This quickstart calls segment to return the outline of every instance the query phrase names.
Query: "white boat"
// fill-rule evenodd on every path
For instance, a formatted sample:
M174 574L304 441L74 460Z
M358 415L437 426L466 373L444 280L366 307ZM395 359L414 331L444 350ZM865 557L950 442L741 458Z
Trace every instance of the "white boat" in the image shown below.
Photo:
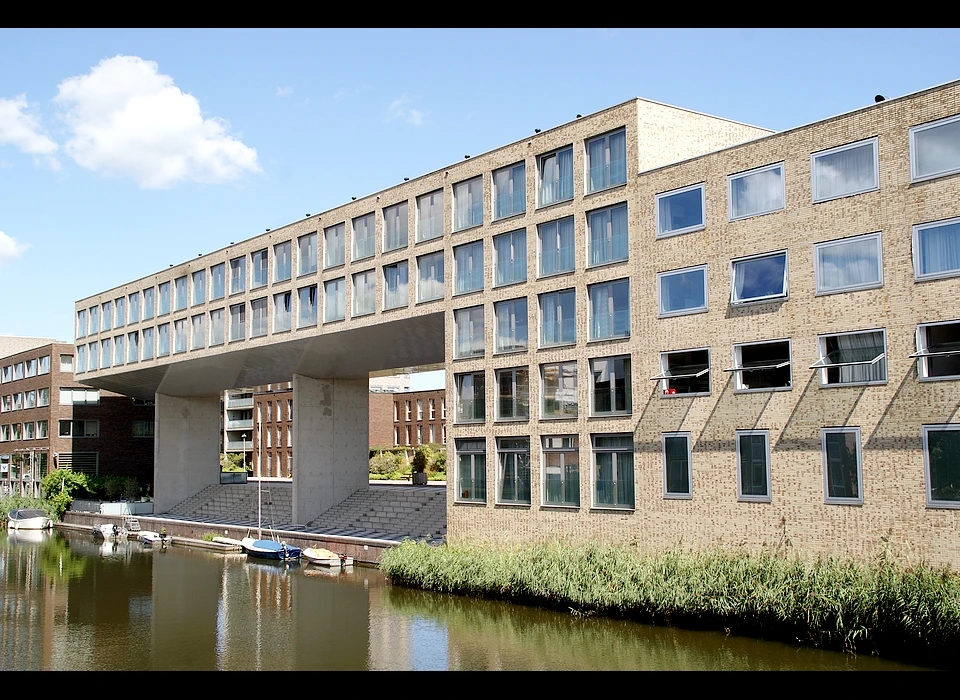
M11 510L8 514L8 528L12 530L44 530L52 527L53 522L42 509L28 508L18 508Z
M167 535L151 531L139 531L139 539L144 546L151 546L155 544L159 544L164 547L170 539Z
M123 532L121 528L115 524L109 523L94 526L92 533L95 538L102 538L105 540L117 540L123 536Z
M255 539L250 537L246 537L241 540L241 545L247 554L249 556L266 559L281 560L288 560L299 559L301 555L301 549L292 545L288 545L284 542L277 542L273 540Z
M349 557L344 554L339 554L324 548L307 548L301 553L301 557L311 563L327 567L337 567L352 566L354 562L353 558Z

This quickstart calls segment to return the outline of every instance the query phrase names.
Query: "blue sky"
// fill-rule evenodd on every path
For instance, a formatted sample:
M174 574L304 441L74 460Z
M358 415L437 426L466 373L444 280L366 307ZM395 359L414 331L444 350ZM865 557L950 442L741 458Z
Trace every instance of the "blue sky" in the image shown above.
M520 30L0 30L0 278L4 302L0 307L0 334L73 339L73 301L290 222L501 145L637 96L781 131L870 104L877 92L892 98L959 78L957 58L960 30L684 30L552 29Z

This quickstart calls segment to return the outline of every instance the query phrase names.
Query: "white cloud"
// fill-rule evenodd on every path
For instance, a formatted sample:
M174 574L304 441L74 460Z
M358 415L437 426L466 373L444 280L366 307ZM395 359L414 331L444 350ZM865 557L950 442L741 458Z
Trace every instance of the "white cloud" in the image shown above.
M286 97L292 94L294 89L293 86L284 86L282 87L278 86L276 90L276 97Z
M385 120L389 122L398 119L402 119L408 123L417 126L422 126L424 117L426 113L421 110L411 107L410 104L414 98L405 93L393 101L387 109Z
M29 247L28 244L21 244L11 237L0 231L0 267L15 259Z
M61 117L73 133L63 148L81 167L108 174L131 177L146 189L168 188L180 182L220 183L238 179L246 173L261 171L256 151L229 133L229 123L219 118L204 118L196 98L180 90L170 76L159 73L157 63L134 56L119 56L102 60L86 74L61 81L55 101L65 109Z
M58 150L58 144L44 134L40 128L39 119L36 115L27 112L28 103L25 95L21 94L10 100L0 98L0 145L14 145L25 153L34 155L48 163L54 170L59 169L60 164L52 154Z

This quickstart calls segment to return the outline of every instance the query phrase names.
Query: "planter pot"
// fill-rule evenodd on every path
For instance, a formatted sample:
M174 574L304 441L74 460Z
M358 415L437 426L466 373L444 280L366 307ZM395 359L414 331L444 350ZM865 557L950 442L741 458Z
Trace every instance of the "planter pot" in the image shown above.
M413 480L413 485L427 485L428 481L426 472L415 472L412 474Z

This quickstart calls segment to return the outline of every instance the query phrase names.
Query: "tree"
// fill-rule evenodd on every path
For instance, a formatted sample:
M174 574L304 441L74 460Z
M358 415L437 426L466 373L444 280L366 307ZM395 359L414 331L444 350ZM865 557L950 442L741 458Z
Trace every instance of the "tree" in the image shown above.
M58 520L62 520L63 515L76 496L89 493L86 475L67 469L55 469L42 478L40 485L42 493L53 509Z

